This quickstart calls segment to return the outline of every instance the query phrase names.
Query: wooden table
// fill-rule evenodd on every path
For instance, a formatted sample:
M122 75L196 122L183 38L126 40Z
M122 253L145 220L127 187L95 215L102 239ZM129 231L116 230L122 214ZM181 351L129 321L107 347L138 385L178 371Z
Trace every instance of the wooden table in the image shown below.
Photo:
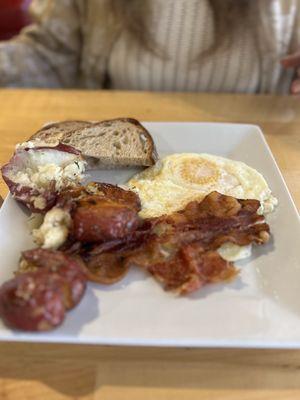
M152 400L203 399L207 400L300 399L300 351L251 350L118 348L113 347L0 343L0 400L58 400L73 399L96 400ZM60 91L0 90L0 164L8 160L15 143L23 141L46 121L66 119L102 119L123 116L132 116L141 120L156 121L224 121L253 123L261 126L298 207L300 207L300 99L291 97L197 94L152 93ZM8 191L1 181L0 192L3 197Z

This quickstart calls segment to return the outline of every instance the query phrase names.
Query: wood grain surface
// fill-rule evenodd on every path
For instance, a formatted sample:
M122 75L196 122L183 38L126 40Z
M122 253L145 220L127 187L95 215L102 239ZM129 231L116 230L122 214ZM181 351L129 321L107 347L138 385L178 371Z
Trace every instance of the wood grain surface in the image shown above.
M65 400L69 399L96 400L175 400L179 399L190 400L250 400L292 400L300 398L300 351L286 350L187 349L181 349L90 346L0 343L0 400ZM45 122L67 119L86 119L95 120L123 116L131 116L144 121L220 121L253 123L261 126L296 203L300 209L300 99L294 97L237 95L150 93L135 92L11 90L0 90L0 164L6 163L16 143L25 140ZM4 197L8 191L1 181L0 194Z

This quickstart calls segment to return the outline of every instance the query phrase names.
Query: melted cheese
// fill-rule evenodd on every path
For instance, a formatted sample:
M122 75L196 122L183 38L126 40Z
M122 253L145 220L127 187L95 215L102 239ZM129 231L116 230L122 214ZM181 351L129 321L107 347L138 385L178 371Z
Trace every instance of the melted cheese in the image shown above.
M241 260L247 258L251 256L252 248L251 244L246 246L239 246L235 244L231 243L224 243L218 250L218 252L222 258L226 260L231 262Z

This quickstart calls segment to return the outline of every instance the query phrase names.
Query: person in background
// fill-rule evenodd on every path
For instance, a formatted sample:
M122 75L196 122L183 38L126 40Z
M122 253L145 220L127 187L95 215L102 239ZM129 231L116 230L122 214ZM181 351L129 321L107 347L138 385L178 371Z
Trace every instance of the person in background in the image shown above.
M31 8L33 24L26 28L14 39L0 43L0 87L101 88L143 90L260 93L300 93L300 39L300 0L33 0Z

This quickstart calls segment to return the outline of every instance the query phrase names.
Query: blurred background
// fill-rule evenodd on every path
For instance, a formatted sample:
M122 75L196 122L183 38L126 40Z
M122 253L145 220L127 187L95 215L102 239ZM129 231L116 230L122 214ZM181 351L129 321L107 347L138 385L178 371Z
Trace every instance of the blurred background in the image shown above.
M17 35L22 28L30 23L30 19L29 15L28 10L31 0L0 0L0 40L5 40Z
M160 91L272 94L300 94L300 1L296 0L113 0L105 1L73 0L0 0L0 88L73 88ZM32 23L31 27L20 32L25 27Z

